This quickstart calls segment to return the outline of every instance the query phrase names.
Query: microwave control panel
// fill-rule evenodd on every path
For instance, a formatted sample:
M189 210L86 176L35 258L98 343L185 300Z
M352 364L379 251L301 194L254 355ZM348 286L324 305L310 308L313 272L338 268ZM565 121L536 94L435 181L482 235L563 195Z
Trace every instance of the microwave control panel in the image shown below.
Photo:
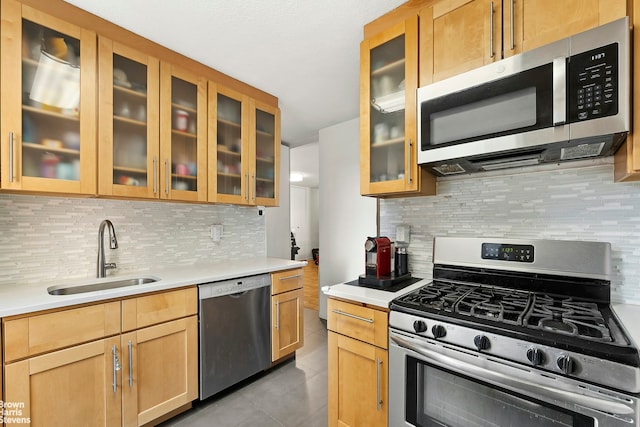
M481 254L481 259L486 259L506 261L523 262L530 263L534 262L534 245L519 245L495 243L482 243Z
M571 56L567 65L568 71L568 111L569 115L568 122L573 123L618 114L618 43L613 43L606 46Z

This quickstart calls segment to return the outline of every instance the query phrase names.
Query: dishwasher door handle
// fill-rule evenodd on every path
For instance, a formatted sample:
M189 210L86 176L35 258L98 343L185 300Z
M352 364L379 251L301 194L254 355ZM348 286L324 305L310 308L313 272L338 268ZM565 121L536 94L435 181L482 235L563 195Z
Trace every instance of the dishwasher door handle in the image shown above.
M232 298L239 298L244 295L248 293L250 291L246 290L240 292L227 295L228 296Z

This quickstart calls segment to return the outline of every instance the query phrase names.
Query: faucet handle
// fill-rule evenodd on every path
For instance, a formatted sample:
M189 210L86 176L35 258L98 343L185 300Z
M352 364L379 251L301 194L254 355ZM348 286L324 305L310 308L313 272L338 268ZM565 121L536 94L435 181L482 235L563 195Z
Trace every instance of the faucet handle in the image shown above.
M112 262L108 263L105 263L104 266L105 269L113 269L117 268L117 267L116 263Z

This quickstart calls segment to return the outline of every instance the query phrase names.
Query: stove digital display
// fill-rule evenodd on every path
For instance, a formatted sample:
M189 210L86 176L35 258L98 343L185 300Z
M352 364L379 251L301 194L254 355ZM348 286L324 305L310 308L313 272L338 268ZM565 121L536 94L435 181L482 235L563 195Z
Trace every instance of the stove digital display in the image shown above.
M494 243L482 243L482 251L481 258L486 259L508 261L532 263L534 260L534 249L533 245L518 245Z

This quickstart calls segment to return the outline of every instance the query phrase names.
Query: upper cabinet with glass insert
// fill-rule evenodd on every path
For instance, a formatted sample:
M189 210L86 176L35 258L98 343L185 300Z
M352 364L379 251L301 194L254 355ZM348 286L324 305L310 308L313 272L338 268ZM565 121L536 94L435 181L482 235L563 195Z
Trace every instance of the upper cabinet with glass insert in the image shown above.
M403 194L435 194L435 178L421 171L417 166L416 95L418 72L418 17L413 16L361 42L361 86L360 101L361 129L360 133L361 143L361 194L366 195L389 196Z
M92 195L96 193L96 89L95 85L96 67L96 34L12 0L3 0L1 5L2 27L0 85L2 95L0 99L1 123L1 162L0 189Z
M99 85L100 91L99 114L99 195L146 198L159 198L160 192L159 121L159 60L104 37L99 37Z
M214 83L209 82L209 201L251 205L274 206L278 203L280 124L279 109L259 102L246 95Z
M280 139L280 113L278 108L256 101L252 101L252 136L254 143L251 144L255 150L253 154L251 175L250 192L253 204L263 206L277 206L279 202L278 194Z
M206 117L207 105L206 80L192 73L165 62L161 62L160 99L160 163L161 189L160 198L189 201L207 201L207 128Z
M209 137L208 156L209 166L208 183L209 201L216 202L240 204L250 204L248 188L249 172L249 100L248 96L209 81L209 119Z

